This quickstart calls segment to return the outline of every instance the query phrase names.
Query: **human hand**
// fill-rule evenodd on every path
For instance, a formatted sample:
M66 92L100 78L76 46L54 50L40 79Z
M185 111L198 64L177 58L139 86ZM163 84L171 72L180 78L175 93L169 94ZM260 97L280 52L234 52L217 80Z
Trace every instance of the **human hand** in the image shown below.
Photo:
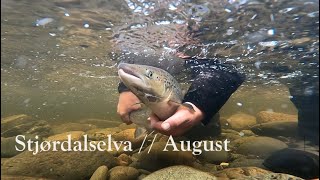
M194 111L193 111L188 108L184 106L180 106L177 110L175 114L174 114L166 120L164 121L160 121L158 117L154 114L152 114L149 118L151 127L161 133L167 135L178 136L182 135L190 129L195 125L200 123L204 116L203 112L194 105L192 104Z
M126 91L119 94L119 99L117 107L117 112L120 116L123 122L127 123L125 124L130 124L132 123L129 116L132 111L135 111L141 108L141 106L140 101L136 95L135 95L130 91Z

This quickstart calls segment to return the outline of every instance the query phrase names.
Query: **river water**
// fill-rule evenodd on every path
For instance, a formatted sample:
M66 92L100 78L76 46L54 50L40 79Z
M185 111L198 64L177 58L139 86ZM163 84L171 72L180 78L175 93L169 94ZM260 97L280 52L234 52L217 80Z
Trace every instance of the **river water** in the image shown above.
M227 128L233 115L245 114L251 117L257 117L260 111L280 113L285 116L293 115L298 120L298 112L309 112L299 114L299 120L319 116L318 106L319 86L319 1L313 0L306 1L298 0L291 1L283 0L228 0L223 1L181 0L166 0L162 1L150 0L94 0L90 1L78 0L29 1L25 0L1 0L1 119L14 115L25 114L37 120L44 120L53 125L64 123L77 123L85 119L97 119L120 123L120 119L116 112L118 97L117 87L119 82L117 74L117 65L119 58L128 54L152 54L160 59L172 56L184 59L195 57L201 59L218 59L223 62L235 64L246 77L245 82L231 97L220 111L221 121ZM295 104L291 100L296 97L303 98ZM318 122L311 121L312 126L319 126Z
M232 1L228 2L200 2L192 4L187 1L141 2L95 1L91 2L75 1L56 1L52 2L38 1L27 2L21 1L2 1L2 54L1 68L2 78L2 104L1 113L2 117L19 113L26 113L44 119L68 119L73 120L86 117L107 118L114 119L117 96L116 88L118 81L115 64L117 51L141 52L146 51L164 53L169 51L180 50L186 56L198 56L208 58L219 57L225 61L235 61L242 65L246 73L247 79L243 94L239 91L234 98L245 106L238 107L229 102L225 105L234 112L240 110L256 112L266 109L289 113L296 113L295 107L288 101L290 96L286 89L290 84L306 74L310 75L310 81L316 81L318 74L317 66L318 62L318 31L318 12L313 2L269 2L265 4L261 2ZM187 29L188 20L194 21L196 38L192 39L183 35ZM155 34L149 35L143 31L146 27ZM258 92L247 96L243 95L249 91ZM310 91L317 91L317 87L309 86ZM269 92L275 96L270 103ZM191 9L203 8L192 13Z

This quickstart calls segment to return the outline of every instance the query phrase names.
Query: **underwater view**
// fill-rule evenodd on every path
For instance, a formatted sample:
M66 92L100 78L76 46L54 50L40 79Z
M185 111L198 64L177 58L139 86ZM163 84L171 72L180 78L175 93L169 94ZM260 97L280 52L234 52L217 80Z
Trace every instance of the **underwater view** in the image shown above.
M319 0L113 0L1 0L1 179L13 180L52 179L128 180L225 179L255 180L270 179L319 179Z

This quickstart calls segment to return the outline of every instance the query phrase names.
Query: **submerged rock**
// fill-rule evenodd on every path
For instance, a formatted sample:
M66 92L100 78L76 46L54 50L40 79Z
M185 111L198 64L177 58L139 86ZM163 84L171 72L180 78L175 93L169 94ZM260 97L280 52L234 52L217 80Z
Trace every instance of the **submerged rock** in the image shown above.
M15 147L16 144L15 137L13 137L5 138L1 137L1 158L7 158L12 157L16 155L21 153L21 152L16 150Z
M233 115L229 118L226 120L230 128L237 130L250 129L250 127L256 124L256 118L253 116L246 114L242 113L238 113Z
M22 115L17 115L11 116L4 118L1 119L1 136L4 137L10 137L23 134L26 135L37 135L42 137L46 137L52 134L52 131L50 126L46 121L42 120L36 120L29 116L24 114L20 114Z
M78 122L86 124L91 124L96 126L100 128L106 128L115 127L119 126L122 122L118 121L114 121L101 119L83 119Z
M144 178L144 180L149 180L162 179L171 180L184 179L201 180L205 179L208 180L216 180L217 178L211 174L206 172L201 171L188 166L179 165L177 166L171 166L154 172Z
M140 176L136 179L138 180L142 180L148 175L143 174L139 175Z
M34 121L33 120L30 116L23 114L19 114L21 115L15 115L7 117L1 119L1 134L4 130L5 131L12 128L13 127L30 122L30 121Z
M102 166L100 166L93 174L90 179L91 180L106 180L108 176L108 167L104 165Z
M11 158L1 158L1 166L8 160Z
M246 178L246 180L260 180L264 179L269 180L269 179L282 180L304 180L302 179L288 174L274 173L267 173L269 174L255 176L250 178Z
M121 166L117 166L111 169L110 168L109 176L109 180L136 180L139 175L139 171L136 169L132 167Z
M88 134L88 138L91 140L100 140L107 139L109 135L112 135L116 133L120 132L121 129L116 127L117 128L111 128L97 129L93 129L86 132Z
M153 144L152 149L148 153L150 146L149 146L143 151L139 157L137 164L138 168L144 169L146 170L153 171L166 167L174 165L192 165L195 160L193 156L191 151L171 151L174 150L170 147L167 148L168 151L164 151L166 144L165 142L157 142ZM175 143L178 145L179 147L179 143Z
M138 169L139 173L142 174L148 175L152 173L148 171L143 169Z
M96 129L97 127L97 126L90 124L74 123L63 123L65 124L61 124L52 126L52 130L54 134L58 134L71 131L83 131L85 132L92 129Z
M246 167L258 167L264 169L265 169L267 168L263 166L263 159L252 159L244 158L241 158L237 159L231 162L229 167L231 168Z
M51 135L52 135L52 129L50 125L49 125L47 121L41 120L36 122L35 122L31 128L25 132L23 134L21 131L21 134L32 135L37 135L41 137L47 137Z
M216 172L215 175L218 178L238 179L245 179L251 176L255 176L264 175L272 172L256 167L243 167L241 168L229 168Z
M15 156L23 152L24 151L17 151L16 148L17 143L16 141L16 137L12 137L6 138L1 137L1 158L5 157L6 158ZM29 136L25 137L25 140L24 140L20 138L18 139L26 143L29 139L35 142L38 141L40 142L42 140L38 139L34 139L36 138L33 136Z
M1 175L1 180L50 180L50 179L38 177L30 177L26 176L10 175Z
M194 168L198 170L210 173L214 173L220 168L222 167L219 165L209 163L199 162L194 162L192 166L192 168Z
M128 125L124 123L122 123L118 126L121 130L132 129L133 129L137 127L137 125L133 123Z
M239 135L242 136L255 136L255 133L250 130L241 130L243 131L239 132Z
M117 158L119 162L120 165L123 165L128 166L131 162L132 164L132 160L128 155L124 154L120 154Z
M257 122L260 123L272 122L279 121L296 121L298 120L298 116L297 115L293 115L281 113L266 111L261 111L256 115L257 119Z
M1 167L1 175L16 175L36 177L40 177L56 179L89 179L98 167L105 165L109 168L115 166L116 162L113 156L107 152L95 151L81 151L83 152L74 151L64 152L60 150L58 151L51 151L41 152L35 155L33 155L31 151L26 151L5 161Z
M238 132L237 134L231 133L220 133L222 134L218 137L220 140L224 140L227 139L231 141L233 141L237 139L241 138L241 137Z
M285 173L297 176L306 179L312 179L319 178L319 155L317 154L312 153L300 150L287 148L276 152L274 153L264 161L263 165L269 169L274 172L281 173Z
M63 141L68 140L68 136L70 136L72 141L76 141L83 140L83 135L86 134L82 131L69 131L71 132L67 132L59 134L58 134L51 136L46 139L48 141Z
M203 160L210 163L219 164L222 162L229 162L230 160L230 152L228 151L223 150L219 151L205 151L203 150L199 156L199 159Z
M287 148L288 146L283 142L279 140L273 138L267 137L245 137L234 141L233 143L237 144L236 152L240 154L247 155L251 155L259 157L265 157L276 151Z
M274 122L270 122L266 123L258 124L250 128L256 134L262 136L269 136L273 137L282 136L289 137L293 137L297 136L298 132L298 122L290 121L278 121Z
M140 145L141 145L144 138L145 137L143 137L136 139L134 133L135 135L135 129L128 129L124 130L114 134L113 135L112 137L117 141L130 141L132 144L132 146L134 149L140 147Z

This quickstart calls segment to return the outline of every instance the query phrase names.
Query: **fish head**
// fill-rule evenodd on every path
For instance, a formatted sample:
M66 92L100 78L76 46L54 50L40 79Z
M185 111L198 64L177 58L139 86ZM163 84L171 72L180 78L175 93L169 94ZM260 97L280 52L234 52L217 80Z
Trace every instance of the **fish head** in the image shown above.
M118 66L118 73L121 80L143 103L155 103L173 97L178 97L178 99L182 99L179 85L171 75L167 72L159 68L151 66L142 65L134 64L120 63Z

